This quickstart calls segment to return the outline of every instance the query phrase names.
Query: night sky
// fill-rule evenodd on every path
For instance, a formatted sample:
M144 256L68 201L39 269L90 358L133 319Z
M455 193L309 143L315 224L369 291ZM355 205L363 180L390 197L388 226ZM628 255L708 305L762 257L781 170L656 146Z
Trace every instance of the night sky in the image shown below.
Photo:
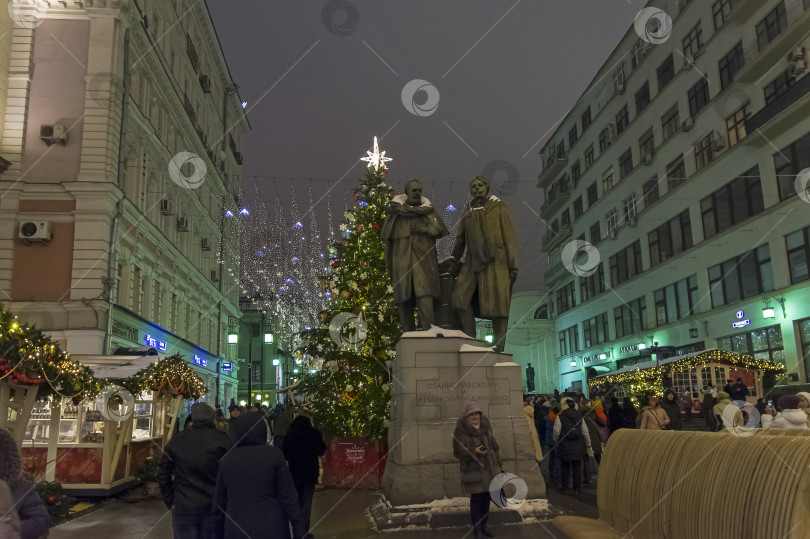
M536 214L543 198L535 185L540 168L539 150L628 29L647 0L518 0L492 1L468 0L350 1L207 0L234 80L238 83L253 128L241 146L245 161L243 182L247 198L283 196L294 184L298 201L304 200L311 185L317 201L329 188L338 223L346 200L362 175L365 164L358 160L371 147L373 135L384 136L379 145L391 158L389 178L399 192L411 176L423 180L427 197L437 206L462 208L467 196L467 183L494 161L509 163L494 175L494 190L513 210L520 243L520 274L515 291L540 289L547 261L539 246L545 227ZM414 94L417 116L403 105L402 90L416 78L436 87L431 97L425 88ZM326 199L313 210L325 216ZM433 111L430 97L439 99Z

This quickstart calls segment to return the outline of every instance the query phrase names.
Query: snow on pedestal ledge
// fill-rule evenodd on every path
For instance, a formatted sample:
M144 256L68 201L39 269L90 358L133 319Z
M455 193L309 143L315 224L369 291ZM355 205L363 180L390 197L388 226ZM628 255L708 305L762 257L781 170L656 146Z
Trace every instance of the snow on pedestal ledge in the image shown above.
M448 338L453 337L458 338L462 338L470 340L478 340L459 330L445 329L438 326L432 325L430 330L406 332L402 334L402 338L426 338L443 337Z

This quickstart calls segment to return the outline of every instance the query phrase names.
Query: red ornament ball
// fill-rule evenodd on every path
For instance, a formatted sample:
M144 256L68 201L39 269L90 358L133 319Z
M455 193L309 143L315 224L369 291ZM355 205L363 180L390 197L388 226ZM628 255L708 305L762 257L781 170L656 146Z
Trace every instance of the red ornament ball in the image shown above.
M332 263L332 267L335 268L339 267L340 263L336 261Z

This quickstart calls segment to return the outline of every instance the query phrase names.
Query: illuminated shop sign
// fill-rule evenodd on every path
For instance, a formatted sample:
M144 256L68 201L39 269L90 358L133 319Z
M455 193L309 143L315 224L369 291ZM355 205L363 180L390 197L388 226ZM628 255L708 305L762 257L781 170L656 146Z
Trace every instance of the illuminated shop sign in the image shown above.
M154 338L149 335L145 335L145 343L149 346L155 348L160 351L166 351L166 342L160 341Z
M746 326L750 324L752 320L748 319L746 319L738 322L734 322L732 325L733 328L741 328Z
M230 362L225 362L227 363L222 363L222 371L225 372L232 372L232 363Z
M194 355L194 362L195 364L200 366L205 367L207 366L207 360L196 355Z

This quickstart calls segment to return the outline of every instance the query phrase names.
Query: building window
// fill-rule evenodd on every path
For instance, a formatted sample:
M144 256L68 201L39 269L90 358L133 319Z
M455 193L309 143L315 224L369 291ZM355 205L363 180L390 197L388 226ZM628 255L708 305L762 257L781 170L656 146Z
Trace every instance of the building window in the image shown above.
M575 292L575 286L573 281L558 289L556 293L557 309L557 313L561 314L575 307L576 307Z
M142 306L143 290L143 281L141 273L141 269L137 266L133 266L132 277L132 283L130 289L129 308L134 312L140 314L141 304Z
M578 129L576 123L571 129L569 132L568 136L569 142L569 148L572 147L577 142L578 138Z
M639 140L639 147L642 163L647 164L646 160L651 159L654 155L655 151L655 147L654 134L652 129L649 129Z
M720 349L754 357L755 359L771 361L784 364L784 352L783 339L780 326L776 325L756 330L739 333L717 339L717 347ZM801 329L801 321L799 324Z
M733 3L732 0L718 0L713 3L712 8L714 24L715 30L719 29L725 22L727 16L733 7Z
M581 217L583 213L583 200L581 195L573 202L573 212L575 221Z
M642 295L640 298L626 303L618 307L614 308L614 314L616 338L620 338L637 333L643 330L647 329L646 318L646 299Z
M798 329L801 341L803 357L804 357L805 371L806 373L810 373L810 318L798 321Z
M616 128L617 134L621 134L629 123L629 114L627 105L624 105L616 115Z
M614 186L614 181L613 168L612 166L602 173L603 193L605 194L612 190Z
M671 53L657 69L658 92L665 88L674 77L675 73L673 56Z
M645 209L649 207L656 201L660 198L658 185L659 181L657 178L646 181L643 187L643 193L644 203Z
M633 162L632 153L632 149L629 149L621 155L619 159L620 178L623 179L629 175L632 171L634 167Z
M749 103L748 102L726 119L727 132L729 144L729 147L733 147L743 139L745 138L746 134L745 122L749 115Z
M677 103L663 115L662 120L663 138L665 141L680 130L679 110Z
M699 140L694 146L696 170L700 171L713 161L714 156L712 148L712 144L713 132L711 132Z
M790 75L788 71L784 71L764 87L764 93L766 104L767 105L772 103L783 95L796 83L796 79Z
M774 162L779 191L780 200L784 200L797 194L795 183L797 175L803 170L810 167L810 132L794 142L790 145L773 155ZM810 200L810 184L805 184L805 194Z
M578 184L581 176L581 168L580 163L578 160L571 166L571 180L574 187Z
M596 222L591 226L589 230L590 238L590 243L593 245L597 245L601 240L600 222Z
M561 225L562 229L566 229L570 227L570 213L568 208L566 208L562 213L560 219L561 221Z
M586 193L587 195L588 207L591 207L597 202L598 198L597 185L594 181L588 188Z
M640 239L616 254L610 257L611 279L611 285L614 287L628 280L642 272L641 247Z
M634 192L624 199L623 203L624 213L624 218L625 222L629 222L634 221L637 214L637 200L636 193Z
M728 229L763 211L764 205L762 190L758 167L754 167L748 171L705 198L701 200L701 208L704 236L707 239Z
M701 22L698 22L686 36L682 42L684 56L694 58L699 50L702 46L702 31Z
M599 142L600 152L603 153L609 148L613 141L613 132L610 126L607 126L600 132L599 137ZM586 158L587 161L587 155Z
M654 292L656 315L656 322L659 326L685 318L696 313L697 311L699 299L697 281L697 276L693 275L687 278L666 287L659 289Z
M589 105L582 114L581 116L582 130L583 132L588 128L592 121L591 118L591 110Z
M719 60L719 69L721 80L721 88L724 89L734 81L734 75L745 65L745 57L742 42L740 41L735 45L733 49Z
M693 246L690 216L689 211L686 210L666 223L660 226L648 234L648 241L650 252L650 262L653 267L687 250Z
M708 82L706 78L701 77L698 82L691 87L688 92L688 99L690 111L690 115L693 117L709 103L710 99L710 95Z
M791 280L791 284L795 284L810 279L810 273L808 270L808 264L810 261L810 226L786 236L786 240L787 256L789 264Z
M584 302L605 291L605 284L604 265L600 262L594 273L586 277L580 277L580 291L581 301Z
M621 63L613 75L614 89L617 93L623 92L624 90L625 80L624 65L625 64Z
M636 110L636 115L640 114L646 107L650 101L650 97L649 82L645 82L639 91L635 94Z
M609 340L609 330L607 313L603 313L599 315L583 322L584 349L596 346Z
M667 165L666 170L668 189L671 190L683 183L686 179L686 175L683 154Z
M605 215L606 224L606 228L608 236L614 236L618 227L618 212L615 208L611 208Z
M719 307L761 294L766 291L773 290L773 279L769 246L765 244L744 254L709 268L708 273L713 307Z
M757 24L756 29L758 48L761 50L777 37L787 26L787 19L785 6L783 0Z
M631 63L634 70L640 64L651 48L650 44L640 39L638 39L634 45L631 50Z
M560 355L566 355L580 351L578 328L576 324L564 330L559 332L560 344Z
M584 156L585 166L586 169L592 165L594 161L594 149L593 144L586 149Z

